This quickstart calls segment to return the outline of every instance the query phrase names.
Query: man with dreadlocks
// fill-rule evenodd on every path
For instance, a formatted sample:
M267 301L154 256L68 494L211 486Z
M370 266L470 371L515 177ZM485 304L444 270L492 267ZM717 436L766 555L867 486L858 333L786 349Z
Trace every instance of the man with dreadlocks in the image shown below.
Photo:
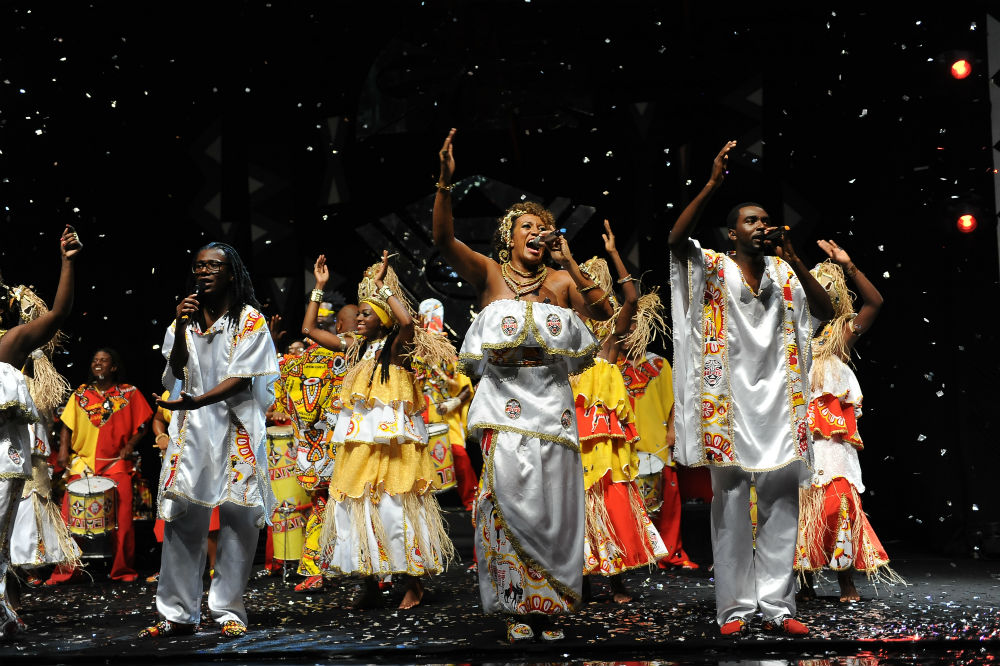
M249 273L234 248L214 241L199 250L192 265L195 289L176 306L176 319L167 330L162 347L167 363L163 378L164 387L171 390L172 399L157 398L157 405L180 412L169 423L169 441L161 473L158 512L165 524L156 606L162 620L139 633L144 638L193 633L201 619L202 580L212 508L219 507L219 530L216 570L209 589L208 604L213 620L222 626L222 637L239 637L247 632L247 616L243 596L252 566L260 529L272 516L275 504L267 472L265 414L274 401L273 386L279 375L275 349L266 320L255 297Z
M709 182L685 208L669 233L673 335L676 452L677 462L689 466L709 466L713 491L711 518L718 625L723 635L744 635L749 631L748 620L760 609L764 617L764 631L803 636L809 629L795 618L795 576L792 568L798 524L798 486L809 478L812 459L807 416L810 348L813 326L809 311L825 322L834 314L829 298L796 253L786 232L779 246L765 234L776 231L763 207L748 202L732 208L727 221L729 239L736 245L734 257L703 248L691 236L705 206L725 178L728 153L736 144L729 141L716 156ZM756 488L758 520L755 537L749 513L751 484Z
M420 604L425 590L420 578L440 573L455 553L430 483L435 471L427 449L427 433L422 419L423 399L408 360L415 354L435 364L455 355L454 349L443 337L430 334L415 325L411 307L388 264L388 253L383 251L381 263L370 266L358 288L357 344L351 347L353 360L340 392L342 408L332 436L337 452L322 534L319 561L326 577L362 577L361 595L354 601L354 607L371 607L380 604L378 578L401 575L406 588L398 608L407 610Z
M810 374L812 400L809 405L809 425L813 435L815 469L810 486L800 493L800 532L794 568L804 573L798 599L804 601L815 599L811 573L826 567L837 572L841 602L859 601L860 597L852 577L852 568L880 581L897 583L904 581L888 566L889 558L862 508L860 494L864 492L858 453L864 447L856 425L861 414L862 392L855 374L847 363L860 336L871 328L884 301L878 290L851 260L848 253L831 240L819 240L818 245L830 257L811 271L828 293L836 314L813 341L813 364ZM864 302L859 312L855 312L845 275L850 277Z
M636 444L639 439L622 374L615 362L626 338L638 303L638 291L617 250L609 222L605 219L605 248L615 267L623 292L623 302L613 318L605 321L586 320L601 342L594 365L572 378L586 494L586 530L584 574L607 576L615 603L627 603L633 598L625 587L622 572L657 562L669 553L648 516L636 481L639 463ZM580 265L581 271L596 281L606 293L612 293L611 276L605 259L595 257Z
M70 312L74 297L75 258L82 248L78 236L72 227L67 224L60 239L62 261L59 282L51 310L34 318L25 316L20 295L0 281L0 331L0 449L0 638L7 638L24 629L25 625L8 601L6 581L10 560L11 531L23 487L32 477L32 442L27 425L38 422L39 415L21 370L35 350L47 344L57 336L59 328Z
M561 640L563 631L547 626L550 617L574 611L581 601L584 558L584 494L574 400L568 377L590 366L599 345L580 317L605 320L613 316L608 293L581 272L564 237L554 231L554 216L539 203L516 203L501 218L493 241L496 260L473 250L455 237L451 202L454 128L439 151L440 172L433 212L433 239L446 261L479 292L481 309L465 337L460 358L468 375L482 376L468 414L468 429L481 435L484 469L475 511L479 587L484 612L507 615L509 641L528 640L540 632L543 640ZM551 272L545 263L551 257L565 269Z

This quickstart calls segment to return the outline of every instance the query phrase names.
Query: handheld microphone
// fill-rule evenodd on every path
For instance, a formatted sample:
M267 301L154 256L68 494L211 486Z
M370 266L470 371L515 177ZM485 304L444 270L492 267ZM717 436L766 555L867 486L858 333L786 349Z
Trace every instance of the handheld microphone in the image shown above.
M778 227L766 233L763 238L764 241L772 241L776 242L782 240L784 234L786 230L790 230L788 226L778 226Z
M196 298L200 297L202 292L203 286L200 281L196 281L195 286L195 290L194 294ZM181 316L180 320L183 322L187 322L190 320L190 316L187 312Z
M526 242L526 247L536 250L540 250L546 242L541 240L541 236L536 236ZM547 239L555 238L563 235L561 230L556 229L549 233Z

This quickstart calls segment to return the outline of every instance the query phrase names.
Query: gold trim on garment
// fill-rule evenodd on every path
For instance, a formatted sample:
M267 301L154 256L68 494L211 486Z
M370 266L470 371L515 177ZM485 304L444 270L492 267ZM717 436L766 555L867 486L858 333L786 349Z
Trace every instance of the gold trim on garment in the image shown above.
M511 530L506 520L495 489L495 481L494 458L499 442L494 442L490 448L487 463L487 479L489 493L500 524L520 561L532 569L542 574L552 588L566 599L572 600L572 604L569 610L575 609L582 602L582 596L567 585L553 576L548 570L526 553L523 547ZM520 613L508 613L515 615L525 615ZM486 566L485 562L480 566Z
M470 430L474 428L482 430L491 429L497 431L515 433L523 436L534 437L544 441L560 445L572 451L579 452L579 445L575 443L573 439L568 438L564 439L560 437L540 432L517 428L512 426L481 422L477 422L468 426Z
M0 412L4 412L15 408L16 417L20 417L18 422L23 422L25 425L37 423L39 419L36 415L32 413L25 403L17 400L0 403ZM7 421L10 422L14 421L14 418L8 418Z

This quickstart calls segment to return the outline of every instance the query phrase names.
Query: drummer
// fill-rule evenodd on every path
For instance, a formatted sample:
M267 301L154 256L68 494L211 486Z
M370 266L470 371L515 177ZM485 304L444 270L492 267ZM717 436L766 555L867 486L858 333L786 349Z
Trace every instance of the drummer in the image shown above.
M89 381L76 389L59 416L63 424L60 440L59 464L68 470L69 483L85 475L106 477L116 484L117 528L113 543L110 577L114 581L133 582L138 578L134 565L134 548L132 475L134 470L133 453L136 445L145 433L153 413L143 394L133 386L119 381L122 365L118 353L107 346L96 351L91 360ZM75 573L73 569L58 567L45 584L55 585L69 581ZM69 492L63 498L62 511L65 521L69 519Z
M478 491L478 478L466 449L468 407L473 395L473 385L469 377L458 371L455 362L432 368L418 358L413 360L413 367L418 379L423 380L423 391L427 405L423 418L427 424L442 423L448 425L448 443L451 449L459 497L465 510L471 511ZM444 335L442 303L436 299L426 299L419 304L420 324L428 331Z

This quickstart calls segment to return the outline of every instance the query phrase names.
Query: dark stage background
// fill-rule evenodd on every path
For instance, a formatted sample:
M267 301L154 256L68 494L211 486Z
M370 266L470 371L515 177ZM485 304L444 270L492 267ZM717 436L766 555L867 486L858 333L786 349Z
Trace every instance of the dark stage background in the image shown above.
M985 3L947 3L935 9L852 9L767 3L479 1L416 2L4 3L0 8L0 204L4 230L0 266L8 283L32 283L51 301L58 269L57 239L63 223L75 224L85 241L68 346L59 363L74 384L84 380L90 353L101 344L117 347L126 359L128 378L148 394L156 390L163 362L157 347L184 286L192 252L209 240L235 244L252 269L259 297L296 332L317 253L329 256L340 292L350 300L361 270L384 244L401 253L397 263L415 297L443 296L453 330L463 331L472 294L437 263L426 232L440 144L449 127L456 126L457 177L467 179L457 207L459 236L485 242L493 216L523 194L553 206L571 235L578 260L599 252L601 218L611 218L632 268L666 291L666 234L677 214L707 179L713 156L727 139L739 140L728 180L709 210L700 235L706 245L721 247L716 229L730 205L753 198L790 226L807 263L820 260L815 238L834 238L877 284L887 300L879 321L860 343L857 371L865 393L865 506L882 538L935 552L1000 556L1000 499L995 489L997 338L994 325L998 270L990 116ZM954 50L968 50L975 70L965 81L952 80L947 68ZM979 230L962 236L954 221L964 211L978 215Z

